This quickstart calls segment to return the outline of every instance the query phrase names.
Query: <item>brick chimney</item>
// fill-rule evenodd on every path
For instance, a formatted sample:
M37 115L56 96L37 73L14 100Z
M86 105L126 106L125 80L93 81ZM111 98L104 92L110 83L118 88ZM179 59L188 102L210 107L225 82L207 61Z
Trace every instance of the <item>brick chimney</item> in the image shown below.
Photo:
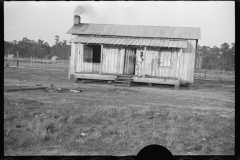
M80 24L81 21L81 17L78 15L74 15L74 24Z

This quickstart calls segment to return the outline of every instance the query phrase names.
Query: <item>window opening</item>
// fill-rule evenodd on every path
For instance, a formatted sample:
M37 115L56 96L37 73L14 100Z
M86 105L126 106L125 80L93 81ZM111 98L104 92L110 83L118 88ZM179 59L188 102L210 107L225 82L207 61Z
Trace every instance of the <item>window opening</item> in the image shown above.
M99 45L84 45L83 61L83 62L94 63L100 63L101 51L101 46Z

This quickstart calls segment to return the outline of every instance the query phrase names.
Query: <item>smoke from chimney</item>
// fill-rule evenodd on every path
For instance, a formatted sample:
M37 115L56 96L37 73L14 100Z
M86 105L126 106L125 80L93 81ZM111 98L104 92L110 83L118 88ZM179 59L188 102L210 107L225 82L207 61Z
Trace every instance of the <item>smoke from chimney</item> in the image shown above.
M77 5L74 10L74 15L80 15L82 19L84 15L84 23L91 23L110 24L130 24L134 22L132 20L134 16L136 20L136 16L132 10L132 8L131 8L124 4L125 5L118 5L121 4L120 2L116 3L111 3L111 7L109 7L114 9L107 9L106 4L108 3L104 2L99 3L93 2L97 5L85 4L87 3L83 4Z
M75 15L90 14L94 12L95 12L92 6L88 5L84 4L86 5L79 5L75 7L74 11L74 15Z

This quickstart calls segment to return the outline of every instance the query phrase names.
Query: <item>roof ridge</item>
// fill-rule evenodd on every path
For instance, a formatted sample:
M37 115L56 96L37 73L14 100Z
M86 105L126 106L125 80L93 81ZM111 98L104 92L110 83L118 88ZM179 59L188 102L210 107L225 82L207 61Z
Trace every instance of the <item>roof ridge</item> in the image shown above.
M147 27L158 27L173 28L191 28L200 29L200 27L184 27L170 26L156 26L142 25L132 25L118 24L104 24L90 23L79 23L81 24L85 24L89 25L87 24L92 25L90 24L95 25L106 25L121 26L132 26Z

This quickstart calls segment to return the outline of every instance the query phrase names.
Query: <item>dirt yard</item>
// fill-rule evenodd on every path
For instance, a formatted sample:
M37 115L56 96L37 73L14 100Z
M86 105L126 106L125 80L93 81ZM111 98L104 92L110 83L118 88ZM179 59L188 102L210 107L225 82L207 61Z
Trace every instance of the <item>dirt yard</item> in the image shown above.
M10 68L4 68L4 155L115 155L119 156L130 155L135 155L144 147L150 144L159 144L166 147L175 155L233 155L235 147L235 82L199 81L195 81L193 90L189 90L185 87L180 88L177 92L172 86L157 86L149 87L146 85L136 85L130 88L126 87L115 87L114 85L103 82L75 83L67 79L68 72L64 71L54 71L34 69ZM7 92L7 89L25 87L36 87L36 85L40 85L49 87L47 90L31 90ZM80 92L78 93L70 92L71 88ZM53 88L50 87L53 83Z

